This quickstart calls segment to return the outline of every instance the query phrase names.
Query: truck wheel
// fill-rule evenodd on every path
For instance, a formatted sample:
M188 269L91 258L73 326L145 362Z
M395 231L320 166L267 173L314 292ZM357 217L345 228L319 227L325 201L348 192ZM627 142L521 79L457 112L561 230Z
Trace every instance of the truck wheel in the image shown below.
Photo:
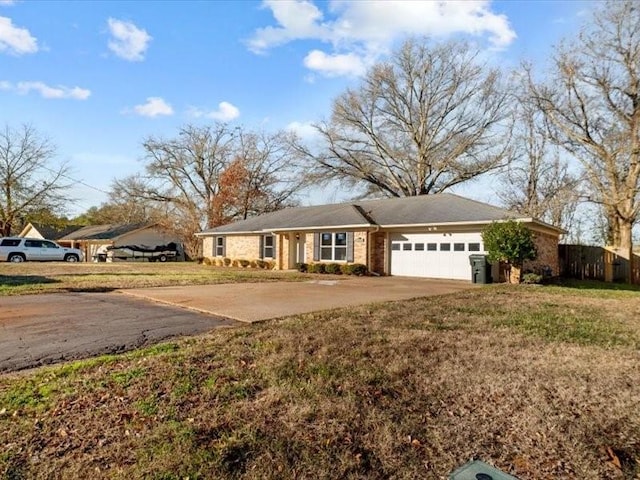
M74 254L69 254L65 256L64 261L72 263L78 262L79 260L78 256Z
M26 259L24 255L19 253L14 253L9 255L8 260L9 262L16 263L21 263L26 261Z
M162 255L157 259L161 262L165 262L167 261L167 257L166 255Z

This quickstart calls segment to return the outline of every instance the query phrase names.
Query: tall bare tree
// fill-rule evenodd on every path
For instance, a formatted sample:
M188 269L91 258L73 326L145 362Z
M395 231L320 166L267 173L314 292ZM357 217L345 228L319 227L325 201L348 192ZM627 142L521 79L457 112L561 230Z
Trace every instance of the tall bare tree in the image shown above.
M510 98L505 89L499 71L481 63L479 52L460 42L429 45L411 39L391 56L392 60L375 65L366 75L357 89L349 89L335 100L330 121L315 125L323 144L318 153L306 148L303 153L314 159L319 175L325 178L336 178L365 188L365 195L412 196L439 192L504 165L510 154L509 140Z
M570 230L576 207L581 198L581 189L582 179L580 175L570 170L567 158L561 156L558 147L549 141L543 116L529 95L525 84L519 96L516 117L514 140L514 158L502 178L502 184L498 194L508 208L522 214L537 218L557 226Z
M292 203L295 195L304 185L304 177L296 168L297 153L294 149L295 139L288 133L267 134L250 132L219 123L212 126L203 127L187 126L181 129L177 137L172 139L149 137L143 143L145 154L145 174L116 181L112 189L122 196L162 205L166 225L180 235L190 256L197 255L197 242L193 234L204 228L216 226L234 220L282 208Z
M11 236L14 225L22 218L27 217L30 213L45 210L59 212L64 211L65 202L68 198L66 192L68 188L67 176L68 170L67 165L54 165L55 149L51 142L36 131L33 127L26 125L14 129L7 125L0 132L0 236Z
M590 189L589 199L602 206L606 214L609 227L609 244L628 250L632 249L632 229L640 211L639 189L640 185L640 5L634 0L618 0L605 3L595 10L591 22L586 24L576 40L561 45L554 59L554 67L546 83L538 85L529 71L529 77L536 101L548 120L550 138L582 163Z

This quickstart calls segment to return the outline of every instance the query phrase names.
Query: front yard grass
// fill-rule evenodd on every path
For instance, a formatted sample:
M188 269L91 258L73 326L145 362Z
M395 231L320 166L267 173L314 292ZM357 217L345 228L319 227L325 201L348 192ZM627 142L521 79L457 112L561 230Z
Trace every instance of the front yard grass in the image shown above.
M75 291L111 291L117 289L185 285L192 285L226 283L279 281L299 281L310 277L306 275L292 272L272 271L249 269L214 267L184 262L157 263L127 262L87 264L35 263L20 264L0 263L0 296Z
M6 478L98 478L387 479L445 479L454 468L474 457L488 462L522 479L640 479L640 293L608 291L603 298L595 283L591 288L491 286L450 295L321 312L225 330L125 354L104 357L0 377L0 473Z

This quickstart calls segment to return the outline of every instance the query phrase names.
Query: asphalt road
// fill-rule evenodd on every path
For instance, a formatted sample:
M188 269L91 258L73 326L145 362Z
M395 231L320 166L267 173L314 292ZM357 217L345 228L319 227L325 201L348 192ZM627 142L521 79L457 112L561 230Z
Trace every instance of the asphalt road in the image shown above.
M181 308L158 304L117 293L66 293L54 294L0 297L0 372L18 370L68 360L84 358L102 354L122 352L158 342L171 337L203 333L215 328L237 325L234 321Z

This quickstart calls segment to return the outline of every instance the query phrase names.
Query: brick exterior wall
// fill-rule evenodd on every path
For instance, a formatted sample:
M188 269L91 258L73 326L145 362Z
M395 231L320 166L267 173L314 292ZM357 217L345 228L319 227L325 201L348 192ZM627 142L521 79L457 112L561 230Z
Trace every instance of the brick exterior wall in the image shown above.
M240 259L255 260L260 257L260 235L243 236L226 236L226 243L225 256L232 259Z
M372 271L382 275L386 274L385 269L386 241L386 233L379 232L372 234L372 265L369 267Z
M354 263L358 263L366 265L368 264L367 231L363 232L354 232Z
M214 245L214 237L208 236L204 237L202 237L202 254L204 258L214 258L215 254L213 249Z
M532 271L540 273L541 269L545 267L550 267L552 276L559 276L559 262L558 249L559 237L557 236L540 232L534 232L534 240L538 254L536 260L532 261L526 261L523 266L522 272ZM510 277L511 283L519 283L522 271L516 268L511 268L511 273Z

